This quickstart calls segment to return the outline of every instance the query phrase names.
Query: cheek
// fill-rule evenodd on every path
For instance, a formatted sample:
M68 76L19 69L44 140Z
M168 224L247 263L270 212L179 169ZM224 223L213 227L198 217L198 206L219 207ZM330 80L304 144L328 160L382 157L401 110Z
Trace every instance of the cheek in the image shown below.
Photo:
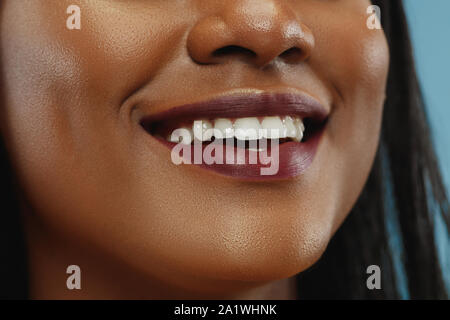
M383 32L370 30L364 27L360 27L353 32L338 32L336 37L342 40L342 44L337 43L330 51L335 53L328 59L334 67L328 72L328 77L335 87L336 102L330 125L331 134L336 141L336 145L348 151L348 158L358 159L359 164L371 164L370 160L374 155L377 147L381 125L389 63L389 50Z
M80 5L82 26L80 30L69 30L66 26L66 8L73 3L69 0L61 0L49 5L47 0L36 0L27 5L27 10L23 10L18 2L10 1L2 8L1 34L2 47L9 52L11 60L17 65L7 65L23 73L15 75L17 79L25 79L22 87L31 88L30 92L42 92L42 84L50 83L54 86L65 85L66 92L59 92L68 96L74 96L73 91L77 91L90 99L91 105L104 104L105 100L116 107L137 88L148 82L155 73L164 66L171 55L181 43L180 38L185 34L186 22L181 18L173 19L173 12L182 11L176 4L164 5L150 4L137 8L124 1L85 1Z
M128 138L125 131L120 132L119 117L126 116L121 104L130 93L130 89L145 81L162 65L167 54L167 47L175 47L174 42L179 40L181 21L166 23L170 6L160 9L147 6L145 13L135 9L130 12L126 3L118 1L86 1L81 4L82 29L73 31L66 28L66 9L72 2L67 0L55 1L50 5L47 0L30 1L25 11L19 1L7 1L2 7L0 38L2 51L1 64L4 77L2 119L4 134L9 136L9 147L20 165L35 171L43 181L50 172L55 181L73 171L97 172L96 177L102 172L107 172L106 163L115 163L115 172L122 172L120 165L126 167L125 160L120 158L123 142ZM102 170L95 168L96 163ZM60 167L59 173L54 172Z
M1 62L3 76L1 122L9 153L18 173L24 194L32 208L55 229L79 239L96 237L97 242L105 241L99 234L109 234L126 237L127 230L116 228L124 221L117 221L126 210L127 198L132 198L132 180L135 175L127 160L130 132L120 112L120 103L128 93L124 85L130 75L138 69L136 61L143 61L145 65L142 69L152 73L151 66L161 64L160 56L165 54L164 47L154 44L162 41L121 19L121 13L110 5L108 9L103 1L92 1L82 7L83 21L88 21L79 32L66 29L65 11L70 1L57 1L37 0L29 2L25 11L20 1L7 1L2 8L0 38L2 51ZM142 22L144 16L129 19L141 28L153 28L149 23ZM168 46L171 40L179 36L170 27ZM131 29L142 37L129 34ZM155 34L166 34L156 28ZM100 213L110 213L107 218Z
M341 15L339 20L330 18L330 23L326 29L320 28L316 38L316 54L313 58L314 67L319 70L324 79L331 84L344 101L355 98L364 99L371 102L368 106L357 106L361 108L370 107L378 104L384 97L387 76L389 64L389 50L383 30L371 30L367 28L365 11L361 9L356 12Z
M366 26L366 16L362 15L356 19L348 17L348 21L338 21L329 28L334 37L318 38L317 49L318 54L313 62L334 94L334 105L327 129L327 144L329 159L333 159L333 169L325 180L333 176L333 192L338 200L336 206L338 214L336 218L335 230L342 221L354 204L364 185L371 169L378 146L389 65L389 49L383 32L379 30L369 30Z

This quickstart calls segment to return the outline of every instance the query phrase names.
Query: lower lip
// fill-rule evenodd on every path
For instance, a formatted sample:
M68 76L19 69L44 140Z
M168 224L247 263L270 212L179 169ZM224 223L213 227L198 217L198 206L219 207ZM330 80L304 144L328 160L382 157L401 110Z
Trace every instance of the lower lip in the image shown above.
M237 160L238 156L243 154L241 149L238 153L238 148L235 146L231 148L226 146L223 147L225 159L225 152L234 152L234 161L230 164L224 159L222 164L205 164L202 155L201 164L194 164L194 146L189 146L191 149L191 158L185 158L190 164L182 164L185 165L194 165L197 167L217 173L221 175L241 179L262 181L288 179L299 176L305 172L312 163L314 158L324 130L324 126L308 138L307 141L301 143L295 142L286 142L279 145L278 166L278 170L271 170L262 175L262 169L271 167L276 159L269 163L264 164L259 161L261 152L255 151L251 151L245 148L245 158L246 160L244 164L237 164ZM157 137L160 142L171 150L178 144ZM253 164L248 162L252 153L258 161ZM210 144L201 145L203 156L205 148ZM269 158L271 159L271 151L268 151ZM277 168L276 164L273 168ZM270 141L267 145L270 146Z

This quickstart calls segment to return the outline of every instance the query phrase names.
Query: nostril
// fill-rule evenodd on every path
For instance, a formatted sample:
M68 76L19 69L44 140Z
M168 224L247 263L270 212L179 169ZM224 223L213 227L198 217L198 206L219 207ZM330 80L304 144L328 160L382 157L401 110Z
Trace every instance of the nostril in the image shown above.
M248 58L254 58L258 55L257 54L251 50L240 46L234 45L230 45L218 49L213 52L213 56L216 57L238 56L242 56Z
M304 55L304 52L300 49L296 47L293 47L289 49L284 51L280 56L280 58L284 59L286 62L295 63L303 59Z

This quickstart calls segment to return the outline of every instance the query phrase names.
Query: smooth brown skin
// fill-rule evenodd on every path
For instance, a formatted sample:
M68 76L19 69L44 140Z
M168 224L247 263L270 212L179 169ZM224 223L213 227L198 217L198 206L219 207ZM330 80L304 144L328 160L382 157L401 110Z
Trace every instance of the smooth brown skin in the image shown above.
M332 236L353 206L365 183L377 148L389 61L388 50L383 31L366 28L368 0L178 0L3 0L1 4L1 129L19 180L30 255L31 294L33 298L293 298L292 276L308 268L320 258ZM141 129L138 122L139 117L178 105L198 101L234 90L288 91L293 88L304 91L320 100L330 113L329 122L312 165L302 176L286 181L255 183L226 178L192 166L176 166L171 163L169 151ZM66 267L75 263L82 268L82 291L66 290ZM66 7L77 3L82 9L82 30L66 29ZM212 51L232 44L252 50L257 55L227 54L214 59ZM281 54L292 47L300 48L301 54L289 58Z

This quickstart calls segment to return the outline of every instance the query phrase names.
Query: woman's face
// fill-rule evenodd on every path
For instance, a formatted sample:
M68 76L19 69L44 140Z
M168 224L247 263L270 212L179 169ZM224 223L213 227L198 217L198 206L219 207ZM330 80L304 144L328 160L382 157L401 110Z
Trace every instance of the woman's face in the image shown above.
M39 0L27 1L7 0L1 2L0 34L2 88L1 129L21 185L23 200L29 208L26 218L47 236L76 244L94 256L97 264L113 261L120 262L140 274L177 287L204 292L233 290L291 276L306 269L318 260L331 238L354 204L367 178L377 149L389 59L386 41L382 31L367 28L369 0L226 0ZM203 102L221 97L225 110L227 97L249 99L253 107L266 97L301 97L312 97L322 105L322 115L327 117L320 137L308 165L282 178L246 179L245 174L226 175L194 165L174 165L169 148L141 126L142 120L181 105ZM81 31L66 28L67 8L74 3L81 8ZM270 115L276 115L277 99L269 102ZM212 110L209 119L220 118ZM284 105L280 103L280 114L285 114Z

